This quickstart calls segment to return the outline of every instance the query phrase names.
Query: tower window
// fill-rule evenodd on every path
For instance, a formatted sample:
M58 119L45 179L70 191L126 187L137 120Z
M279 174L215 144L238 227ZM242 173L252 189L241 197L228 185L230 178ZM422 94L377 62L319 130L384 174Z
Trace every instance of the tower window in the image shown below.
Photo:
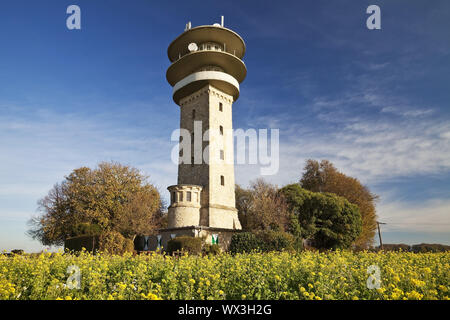
M222 176L220 177L221 181L221 185L224 186L225 185L225 181L224 176Z
M220 131L220 135L223 135L223 126L221 126L219 127Z
M221 103L219 103L219 111L221 111L222 113L223 109L223 104Z
M192 193L189 191L187 191L186 201L191 202L191 197Z
M223 160L224 160L224 150L220 150L220 159Z
M171 202L174 203L176 202L176 193L174 192L171 193L172 199L171 197Z
M191 157L191 166L194 166L194 157Z
M195 119L196 115L196 111L194 108L192 111L192 118Z
M179 192L178 195L178 201L181 201L179 202L183 201L183 192Z

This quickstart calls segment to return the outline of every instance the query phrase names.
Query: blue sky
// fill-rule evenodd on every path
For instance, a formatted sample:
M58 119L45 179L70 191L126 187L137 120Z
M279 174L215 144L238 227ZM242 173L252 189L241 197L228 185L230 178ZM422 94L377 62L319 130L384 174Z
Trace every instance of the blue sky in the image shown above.
M3 1L0 5L0 249L20 248L33 252L42 248L40 244L26 237L27 221L36 212L38 200L75 168L108 160L114 160L140 168L167 198L166 186L176 183L177 166L170 161L171 132L179 126L179 110L171 98L171 88L164 78L169 65L166 50L170 42L183 31L186 23L192 21L193 26L216 23L225 15L225 25L242 35L248 45L245 60L249 73L241 88L241 96L233 108L235 128L280 128L280 169L277 175L265 177L279 186L299 180L306 158L329 159L343 172L358 178L382 197L377 206L379 220L388 223L383 228L384 241L410 244L422 242L450 243L450 1L359 1L180 1L114 0ZM82 30L71 31L66 28L66 8L72 4L80 5L82 15ZM380 5L382 30L366 29L366 8L372 4ZM243 186L259 176L259 167L238 165L236 169L236 181Z

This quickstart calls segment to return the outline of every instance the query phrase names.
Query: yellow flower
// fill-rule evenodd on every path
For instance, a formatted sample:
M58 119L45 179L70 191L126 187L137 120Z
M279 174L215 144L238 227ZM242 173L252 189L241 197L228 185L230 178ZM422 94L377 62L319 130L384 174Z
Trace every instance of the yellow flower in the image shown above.
M423 296L423 295L413 290L414 291L409 292L407 295L408 299L417 300L421 300Z

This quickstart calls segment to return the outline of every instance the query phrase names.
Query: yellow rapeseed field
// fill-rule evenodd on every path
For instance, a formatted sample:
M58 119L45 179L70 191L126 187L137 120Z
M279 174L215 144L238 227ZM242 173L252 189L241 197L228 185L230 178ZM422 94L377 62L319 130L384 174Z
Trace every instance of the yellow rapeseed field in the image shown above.
M103 254L93 255L86 253L75 255L59 253L45 253L38 255L18 255L11 257L0 255L0 299L224 299L446 299L450 298L449 287L450 253L433 253L417 254L405 252L395 253L379 253L339 251L327 253L305 252L296 254L285 252L239 254L234 256L226 254L206 257L190 256L174 258L155 253L137 256L114 256Z

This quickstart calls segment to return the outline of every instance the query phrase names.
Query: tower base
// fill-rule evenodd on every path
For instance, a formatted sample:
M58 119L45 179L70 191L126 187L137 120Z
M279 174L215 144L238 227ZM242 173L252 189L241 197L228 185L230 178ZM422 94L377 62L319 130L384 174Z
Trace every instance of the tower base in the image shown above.
M211 244L217 243L222 251L227 251L231 242L232 235L237 232L242 232L239 230L235 230L211 227L193 226L188 227L170 228L159 230L159 234L147 237L140 237L135 243L136 251L147 251L166 250L168 241L176 237L186 236L204 238L204 243Z

